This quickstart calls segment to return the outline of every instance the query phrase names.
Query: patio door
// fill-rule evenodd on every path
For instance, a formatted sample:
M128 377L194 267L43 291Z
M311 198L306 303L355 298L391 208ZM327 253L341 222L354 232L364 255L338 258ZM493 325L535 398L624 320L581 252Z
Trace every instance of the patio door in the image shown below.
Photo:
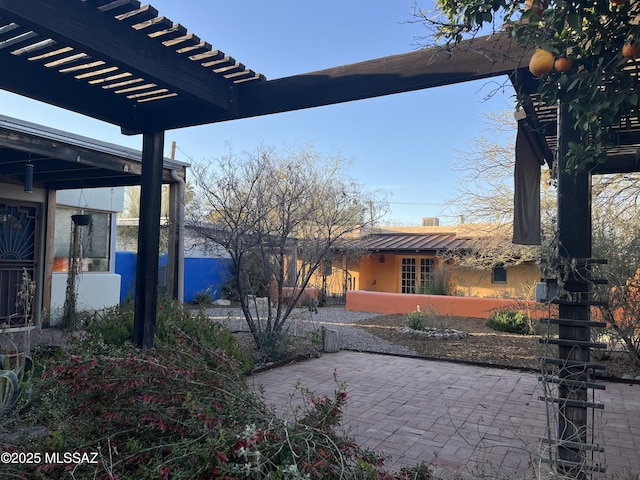
M25 271L31 280L36 280L36 259L38 231L39 206L34 204L14 203L7 201L0 201L0 328L8 328L25 327L33 312L29 316L19 301L19 294Z

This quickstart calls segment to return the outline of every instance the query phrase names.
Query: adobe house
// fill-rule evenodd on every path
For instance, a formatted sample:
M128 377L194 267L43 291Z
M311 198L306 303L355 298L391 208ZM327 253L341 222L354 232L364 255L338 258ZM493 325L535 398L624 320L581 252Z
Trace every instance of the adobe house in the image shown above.
M368 229L361 232L359 239L342 252L339 247L314 275L310 285L330 297L344 297L348 291L363 291L399 294L429 294L533 300L535 285L541 280L536 249L505 244L499 235L511 230L511 225L475 224L462 223L450 226L440 226L437 218L423 219L423 226L384 226ZM497 250L503 262L495 261ZM471 261L463 261L467 256Z
M505 261L481 268L459 265L456 259L460 255L473 254L482 247L483 230L472 224L460 224L453 226L383 227L369 232L362 238L364 249L370 254L362 256L359 263L359 284L357 289L393 293L428 293L446 285L449 293L475 297L522 298L532 299L533 285L541 279L536 258L514 262Z
M0 57L3 67L0 88L120 126L124 134L142 134L142 170L139 177L143 209L138 243L145 247L137 265L134 343L149 348L153 346L157 292L159 218L163 168L164 135L166 130L320 106L492 77L508 75L523 100L525 117L519 122L519 140L517 144L516 179L534 190L529 181L545 162L558 170L558 265L574 265L576 270L565 287L573 294L559 300L559 330L557 363L563 374L549 379L559 385L559 397L549 400L558 404L560 441L549 440L558 451L560 468L578 477L586 457L583 446L587 430L587 410L594 407L587 399L590 340L590 328L598 324L590 321L590 308L594 303L590 290L591 240L591 174L638 171L639 128L637 118L615 131L616 147L608 150L608 161L589 171L566 174L564 161L569 143L576 138L565 105L543 106L536 97L537 83L526 67L530 54L504 33L467 40L453 47L442 46L269 81L163 16L151 6L130 0L0 0ZM517 236L526 241L535 240L535 198L529 198L516 209ZM10 155L0 157L0 181L20 186L20 175ZM80 180L87 174L73 170L73 159L67 159L62 181L69 184ZM39 178L34 169L34 185L53 195L45 174ZM518 168L526 156L529 175L523 175Z

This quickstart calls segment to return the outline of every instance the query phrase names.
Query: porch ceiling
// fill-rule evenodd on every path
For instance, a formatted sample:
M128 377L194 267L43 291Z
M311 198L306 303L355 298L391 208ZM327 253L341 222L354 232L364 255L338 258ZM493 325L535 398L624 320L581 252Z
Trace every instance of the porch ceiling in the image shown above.
M34 187L56 190L79 188L139 185L142 165L140 151L112 144L0 115L0 177L3 182L23 185L25 165L28 161L34 165ZM179 176L185 178L187 164L164 158L163 180L166 184L172 182L170 170L176 170Z

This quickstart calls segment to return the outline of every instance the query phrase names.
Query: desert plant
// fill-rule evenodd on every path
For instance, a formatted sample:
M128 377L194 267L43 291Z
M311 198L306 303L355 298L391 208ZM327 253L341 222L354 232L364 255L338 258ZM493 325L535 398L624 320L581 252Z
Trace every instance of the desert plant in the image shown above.
M325 331L326 331L326 327L322 326L315 329L311 332L310 337L310 341L314 348L319 349L323 347Z
M435 316L428 313L423 312L420 306L418 306L416 311L414 311L408 314L405 319L405 326L413 330L423 331L427 331L436 330L437 328L435 324Z
M232 333L221 324L211 321L203 312L193 313L185 308L179 303L167 297L161 297L157 310L155 344L167 348L180 348L181 338L186 335L210 349L216 349L225 351L239 361L243 371L253 370L253 365L238 345ZM79 340L82 350L102 354L113 350L117 351L130 345L133 338L133 325L134 305L118 305L94 312L87 318L86 337Z
M267 331L258 333L260 344L261 346L258 361L262 363L269 362L275 362L283 360L287 357L293 343L293 338L288 330L276 333Z
M232 302L240 302L240 295L236 283L235 279L230 279L222 285L221 290L221 297L228 300Z
M208 289L198 291L195 296L195 302L200 308L204 308L211 302L212 298L211 288L206 288Z
M487 326L497 331L527 335L532 334L533 332L530 318L524 311L500 310L492 313L486 323Z

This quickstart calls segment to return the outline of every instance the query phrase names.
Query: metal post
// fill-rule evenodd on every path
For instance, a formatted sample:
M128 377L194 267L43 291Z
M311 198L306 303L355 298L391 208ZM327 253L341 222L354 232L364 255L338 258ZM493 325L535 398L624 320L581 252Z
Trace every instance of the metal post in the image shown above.
M140 215L136 277L134 330L134 345L148 349L153 348L154 342L158 290L158 266L163 166L164 131L143 133L142 168L140 204Z
M590 360L589 342L590 338L589 269L587 259L591 259L591 173L587 170L567 172L565 160L569 143L579 140L568 111L568 106L561 102L558 108L558 156L557 160L558 178L557 203L558 247L557 255L561 274L567 279L564 288L568 293L567 300L559 303L559 319L584 321L584 325L579 322L559 324L559 339L569 341L564 345L559 343L559 358L563 365L558 377L565 381L559 386L558 447L559 468L562 472L572 477L582 479L586 478L584 450L579 447L587 442L587 387L574 387L580 382L588 382L588 371L584 366L572 363L588 364Z

